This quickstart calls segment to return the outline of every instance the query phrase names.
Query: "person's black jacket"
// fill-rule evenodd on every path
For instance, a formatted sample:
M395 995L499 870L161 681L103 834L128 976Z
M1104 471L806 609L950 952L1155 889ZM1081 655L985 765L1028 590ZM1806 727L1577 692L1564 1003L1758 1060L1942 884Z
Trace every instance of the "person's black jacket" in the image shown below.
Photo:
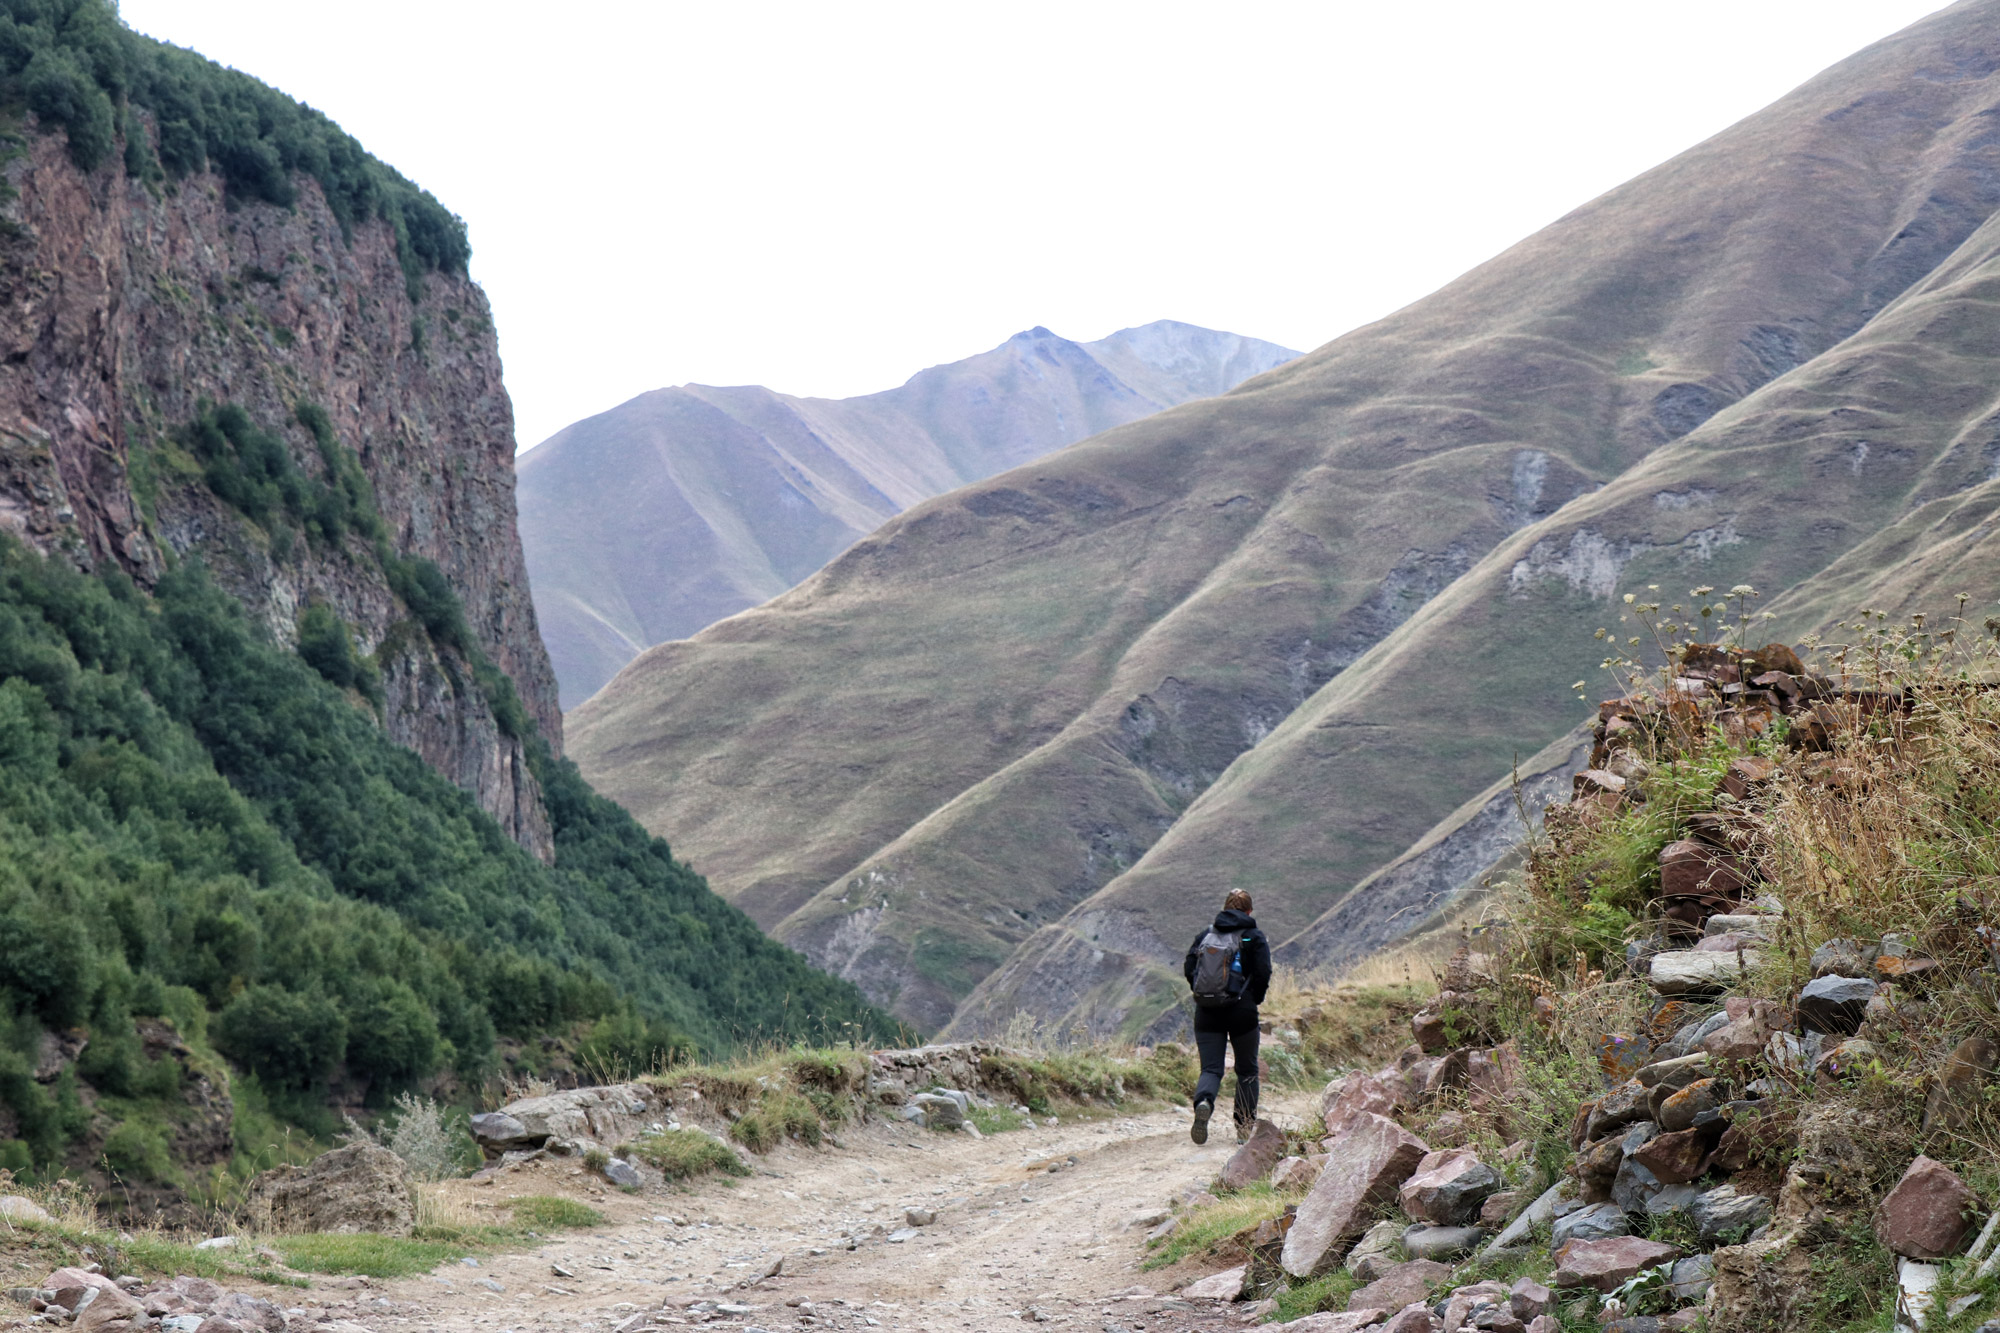
M1215 917L1212 928L1217 933L1244 931L1238 952L1247 984L1240 1002L1255 1007L1263 1002L1269 985L1272 965L1268 941L1251 915L1231 909L1224 909ZM1186 956L1184 970L1187 981L1192 986L1202 943L1209 932L1205 930L1196 937Z

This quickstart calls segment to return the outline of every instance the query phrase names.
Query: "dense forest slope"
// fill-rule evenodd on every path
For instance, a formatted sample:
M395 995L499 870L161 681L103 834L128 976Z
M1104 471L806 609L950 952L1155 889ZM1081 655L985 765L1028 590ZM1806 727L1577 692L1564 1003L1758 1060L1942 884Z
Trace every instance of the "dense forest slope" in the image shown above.
M793 397L758 386L727 388L693 385L654 391L568 427L519 460L520 529L541 621L566 709L582 702L648 645L691 636L714 621L767 600L797 583L897 512L930 496L1017 466L1093 434L1194 398L1214 395L1298 355L1274 344L1170 321L1160 321L1080 344L1036 327L983 354L922 371L894 390L841 400Z
M1321 941L1420 922L1401 895L1343 896L1467 800L1574 726L1579 706L1549 661L1590 674L1622 591L1755 582L1795 634L1851 603L1855 579L1897 603L1997 590L1985 549L1995 440L1985 223L2000 203L2000 2L1966 0L1845 61L1762 112L1575 212L1423 301L1223 395L1128 425L902 514L795 591L683 643L655 647L569 719L574 753L600 788L675 837L725 893L783 938L925 1026L988 1027L1018 1007L1107 1029L1150 1025L1179 987L1172 961L1226 886L1252 889L1264 927L1282 941L1332 910L1347 917Z
M537 635L513 524L512 422L484 297L468 280L459 221L313 111L240 74L129 32L104 0L0 0L0 107L12 108L0 195L0 973L0 1167L91 1172L138 1211L222 1196L228 1176L284 1139L272 1112L316 1133L338 1127L330 1108L360 1108L415 1087L471 1098L488 1077L645 1065L681 1050L893 1030L855 991L769 939L563 761L553 678Z

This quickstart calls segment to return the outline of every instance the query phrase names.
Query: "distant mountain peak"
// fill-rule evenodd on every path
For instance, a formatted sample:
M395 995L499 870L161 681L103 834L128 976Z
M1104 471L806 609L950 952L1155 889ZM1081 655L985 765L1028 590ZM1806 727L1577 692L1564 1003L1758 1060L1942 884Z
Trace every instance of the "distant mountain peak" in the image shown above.
M520 526L542 631L554 662L564 708L580 703L648 645L683 637L779 594L912 503L1020 465L1096 433L1195 398L1218 394L1299 354L1271 343L1172 321L1157 321L1081 344L1037 324L984 353L923 370L895 389L848 399L797 398L759 386L688 385L650 391L560 431L518 460Z

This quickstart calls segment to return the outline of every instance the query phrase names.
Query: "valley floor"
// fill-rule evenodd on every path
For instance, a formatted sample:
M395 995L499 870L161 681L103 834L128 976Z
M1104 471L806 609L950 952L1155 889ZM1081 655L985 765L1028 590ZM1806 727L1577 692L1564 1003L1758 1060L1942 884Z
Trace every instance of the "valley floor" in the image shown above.
M1242 1326L1219 1303L1154 1296L1190 1274L1140 1271L1146 1215L1163 1212L1170 1199L1211 1181L1236 1144L1225 1133L1199 1149L1188 1141L1186 1111L1174 1108L1103 1120L1072 1120L977 1139L878 1123L843 1131L836 1147L787 1146L755 1159L756 1175L728 1186L712 1177L683 1190L593 1194L577 1167L545 1160L451 1190L473 1210L515 1194L570 1192L586 1198L608 1218L601 1228L566 1235L547 1246L357 1290L349 1318L377 1330L419 1328L489 1333L510 1329L611 1329L649 1311L652 1326L716 1322L768 1330L878 1327L889 1330L980 1330L1034 1323L1095 1329L1210 1330ZM935 1210L935 1223L907 1229L905 1208ZM759 1277L780 1256L781 1273Z

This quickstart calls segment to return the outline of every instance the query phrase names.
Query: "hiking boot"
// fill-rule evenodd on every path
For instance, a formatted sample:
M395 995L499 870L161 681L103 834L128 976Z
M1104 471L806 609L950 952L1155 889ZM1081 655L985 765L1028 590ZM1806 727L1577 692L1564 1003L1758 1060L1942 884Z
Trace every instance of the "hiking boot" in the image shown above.
M1194 1120L1191 1129L1191 1139L1197 1145L1205 1144L1208 1137L1208 1124L1214 1109L1213 1102L1204 1100L1194 1103Z

